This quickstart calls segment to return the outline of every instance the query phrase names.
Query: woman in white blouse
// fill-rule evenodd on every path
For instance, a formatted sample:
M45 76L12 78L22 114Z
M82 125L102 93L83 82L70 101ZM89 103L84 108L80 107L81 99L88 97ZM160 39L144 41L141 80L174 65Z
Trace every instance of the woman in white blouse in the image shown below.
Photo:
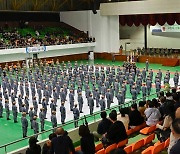
M124 125L126 130L128 130L129 121L129 117L128 114L125 114L125 110L124 109L120 109L120 113L121 114L117 115L117 121L121 121Z

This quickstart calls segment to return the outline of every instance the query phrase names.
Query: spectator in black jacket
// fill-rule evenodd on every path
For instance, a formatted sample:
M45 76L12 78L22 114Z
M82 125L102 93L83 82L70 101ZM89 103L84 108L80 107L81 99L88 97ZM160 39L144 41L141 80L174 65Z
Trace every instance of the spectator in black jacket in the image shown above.
M49 140L47 141L46 142L43 146L42 150L42 154L50 154L51 144L51 142L53 138L57 137L55 133L53 133L49 135Z
M102 119L98 125L97 130L97 132L93 132L93 134L97 140L98 139L101 138L103 134L105 134L109 129L112 124L112 122L108 119L107 118L107 114L104 110L103 113L102 111L100 115Z
M68 133L65 133L64 129L60 127L60 129L59 127L56 131L57 137L52 140L51 145L51 154L70 154L68 153L72 152L72 154L75 154L75 149L72 142L71 138L66 134Z
M77 152L77 153L90 154L95 154L95 149L94 138L93 134L91 134L89 129L88 126L82 125L79 127L79 134L81 137L80 141L81 145L81 152Z
M29 147L26 151L26 154L41 154L41 149L40 145L36 144L38 142L37 138L33 137L32 136L29 140Z
M127 136L124 124L120 121L117 121L117 114L115 112L111 112L109 115L109 117L113 124L111 126L107 132L104 136L102 140L102 142L105 147L112 144L117 143L126 139L127 139Z
M137 110L137 104L132 104L131 107L131 112L129 114L129 121L130 119L129 126L132 127L137 126L143 123L144 122L144 118L140 115L142 114Z

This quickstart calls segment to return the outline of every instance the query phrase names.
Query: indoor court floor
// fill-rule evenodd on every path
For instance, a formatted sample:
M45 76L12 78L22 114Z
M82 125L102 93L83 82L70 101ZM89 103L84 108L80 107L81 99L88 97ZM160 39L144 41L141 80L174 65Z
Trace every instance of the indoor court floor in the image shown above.
M7 121L6 119L5 110L3 114L3 116L5 117L0 119L0 146L1 146L8 143L22 138L22 133L21 124L20 117L21 119L21 114L18 114L18 123L14 124L12 114L10 114L10 119L12 120ZM151 64L150 63L149 68L152 68L154 72L154 77L160 67L162 69L163 75L162 80L164 76L166 71L169 70L170 70L171 74L171 79L174 75L174 73L177 69L178 71L180 70L180 66L174 67L167 67L163 66L160 64ZM13 151L28 145L28 140L26 139L18 143L11 145L7 147L7 152ZM98 65L96 64L107 66L108 64L118 66L122 66L123 62L118 62L120 61L113 62L111 61L98 59L94 61L94 65ZM45 130L48 130L52 128L52 126L50 120L50 112L48 115L48 118L45 123ZM83 109L84 113L80 115L82 116L90 114L89 113L89 109L86 102L85 101ZM48 135L52 132L50 131L48 132L38 136L38 141L48 138ZM67 125L63 127L67 130L75 129L74 128L74 124L73 122ZM72 121L73 117L73 115L69 112L67 112L67 115L66 122ZM90 122L94 121L94 117L96 120L100 118L100 116L98 115L96 116L87 118L87 121ZM145 65L144 63L137 63L137 67L140 67L138 68L142 69L146 66ZM29 122L28 132L28 136L33 135L33 130L30 129L30 124ZM127 101L131 100L131 96L129 92L127 94ZM4 148L1 148L0 150L0 154L4 154L5 152ZM59 126L60 124L60 115L58 118L59 113L57 113L57 115ZM116 105L117 105L117 100L114 100L113 106ZM89 61L84 61L78 61L79 63L84 62L82 63L86 63ZM155 93L155 89L153 88L151 92L151 93ZM96 109L96 106L95 108L95 112L99 111L101 109ZM138 98L141 98L142 94L140 94L139 93ZM83 122L84 121L80 121L79 124L82 124ZM173 87L172 79L170 82ZM69 111L69 106L66 106L68 109Z

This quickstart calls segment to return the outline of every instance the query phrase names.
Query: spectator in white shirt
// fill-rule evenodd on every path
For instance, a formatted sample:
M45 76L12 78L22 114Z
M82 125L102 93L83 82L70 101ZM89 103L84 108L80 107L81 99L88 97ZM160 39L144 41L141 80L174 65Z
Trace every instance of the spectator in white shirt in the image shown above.
M126 130L128 130L129 121L129 117L128 114L125 114L125 110L124 109L120 109L120 113L121 114L117 115L117 121L121 121L124 125Z
M148 105L148 107L145 111L145 113L144 111L147 121L146 119L146 123L148 126L152 126L157 124L158 123L161 116L160 112L155 106L154 102L150 101Z

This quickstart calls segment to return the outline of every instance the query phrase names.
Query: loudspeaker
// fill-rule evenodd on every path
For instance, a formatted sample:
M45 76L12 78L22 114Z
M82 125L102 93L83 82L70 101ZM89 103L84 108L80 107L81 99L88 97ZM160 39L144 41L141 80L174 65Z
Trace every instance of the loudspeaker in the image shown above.
M92 12L95 14L97 14L97 10L99 9L100 5L100 0L93 0L92 5Z
M37 53L35 54L33 54L33 59L38 59L38 57Z

